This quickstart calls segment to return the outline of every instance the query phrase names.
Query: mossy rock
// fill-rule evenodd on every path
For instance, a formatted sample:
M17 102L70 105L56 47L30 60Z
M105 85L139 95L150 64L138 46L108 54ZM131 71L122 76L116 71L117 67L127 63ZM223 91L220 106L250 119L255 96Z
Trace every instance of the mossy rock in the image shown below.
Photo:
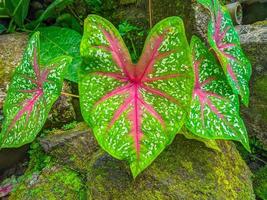
M99 148L97 143L91 132L91 130L85 123L81 122L82 123L73 123L64 127L70 130L65 130L55 129L49 132L46 137L40 139L40 143L45 151L54 158L60 163L78 171L81 173L86 173L88 165L93 155Z
M239 35L240 39L241 45L245 53L251 62L253 71L252 76L253 79L258 77L259 76L266 75L267 73L267 66L266 68L267 60L267 56L266 58L267 50L267 36L266 38L267 30L267 25L251 24L253 25L241 25L236 27L236 29Z
M62 95L61 95L54 104L48 116L48 118L45 125L45 128L52 128L50 127L57 128L62 127L62 126L75 120L76 118L76 113L74 107L72 103L73 98L68 96ZM72 84L68 81L64 80L63 85L62 91L66 93L72 93Z
M254 183L253 181L255 193L257 196L258 197L264 200L267 200L267 166L265 166L256 173L254 179Z
M247 56L251 62L253 71L252 76L250 83L250 90L251 94L249 108L241 107L241 111L250 136L258 138L262 143L264 148L267 149L267 95L266 91L267 77L267 36L266 38L267 30L267 25L254 25L246 25L238 26L237 29L239 34L242 47Z
M76 200L81 199L84 195L83 184L80 178L77 173L67 168L57 165L50 168L45 169L44 168L40 174L34 174L28 179L19 184L11 194L9 198L11 200Z
M253 24L256 25L267 26L267 20L262 20L264 21L258 21Z
M248 200L255 199L252 186L251 177L251 173L239 154L232 142L220 141L219 145L222 151L218 152L207 148L204 144L195 140L191 140L185 139L182 135L178 135L172 144L143 172L134 180L131 175L127 164L121 161L117 160L100 150L96 153L92 159L88 172L87 187L88 185L88 199L101 200L105 199L128 200L133 200L138 199L142 200L151 199L188 199L197 200L201 199L236 200Z
M0 40L0 78L1 76L0 83L0 88L5 87L7 83L8 83L12 75L12 73L15 68L20 62L22 57L22 53L27 43L28 39L28 35L24 33L15 33L11 34L1 35Z
M191 35L191 22L192 22L190 18L192 13L192 2L194 2L194 0L185 0L187 1L181 0L163 0L165 1L159 0L153 0L152 3L152 11L153 15L152 16L152 20L153 24L155 24L161 20L162 20L167 17L174 16L178 16L182 18L183 19L188 36Z

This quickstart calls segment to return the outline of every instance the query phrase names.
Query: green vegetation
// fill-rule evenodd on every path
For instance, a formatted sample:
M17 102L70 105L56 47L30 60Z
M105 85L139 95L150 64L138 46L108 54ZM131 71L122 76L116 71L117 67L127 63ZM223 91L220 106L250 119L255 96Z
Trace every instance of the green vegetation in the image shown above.
M267 165L261 169L255 174L254 179L254 186L255 194L263 200L266 200L267 198Z

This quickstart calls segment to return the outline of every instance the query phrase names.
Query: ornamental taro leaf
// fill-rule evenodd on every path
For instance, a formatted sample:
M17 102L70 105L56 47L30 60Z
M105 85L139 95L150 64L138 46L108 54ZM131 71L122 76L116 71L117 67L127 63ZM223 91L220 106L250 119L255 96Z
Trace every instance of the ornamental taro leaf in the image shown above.
M198 0L199 4L200 3L210 10L212 18L209 24L208 29L208 40L212 48L215 52L220 62L227 77L227 79L235 94L239 94L241 97L243 103L247 106L249 102L249 81L251 74L251 65L249 61L244 54L241 48L240 44L239 37L233 25L230 15L225 7L221 6L218 0Z
M150 164L173 139L184 123L186 115L190 108L191 94L193 86L193 79L190 49L186 39L183 23L181 19L177 17L168 18L162 21L153 28L146 41L144 49L139 61L137 64L133 64L128 51L119 33L112 24L99 16L91 15L85 21L85 25L84 34L81 45L81 54L84 58L84 66L81 70L81 74L79 82L80 100L83 117L91 126L96 137L102 148L118 159L123 159L129 162L134 178Z
M246 129L242 120L239 115L239 108L238 97L232 90L224 76L222 69L218 66L214 57L207 49L203 43L197 37L193 37L191 43L191 50L193 55L193 59L195 78L195 83L193 93L193 97L190 114L186 124L187 128L195 135L208 139L223 139L240 141L248 151L250 149Z
M0 135L0 140L1 148L12 147L18 147L33 141L35 137L41 129L45 122L52 105L59 96L61 92L65 67L71 62L71 57L59 57L44 66L41 65L39 61L39 32L36 32L30 39L23 57L22 63L16 68L12 81L8 90L7 97L4 104L4 112L5 120L3 124L2 132Z

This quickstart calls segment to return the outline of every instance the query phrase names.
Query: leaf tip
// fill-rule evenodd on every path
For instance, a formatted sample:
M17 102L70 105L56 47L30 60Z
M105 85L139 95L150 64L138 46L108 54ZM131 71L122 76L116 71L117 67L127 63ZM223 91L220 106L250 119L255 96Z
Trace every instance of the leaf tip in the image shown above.
M135 165L131 165L130 167L133 178L134 180L138 177L137 176L143 171Z
M243 97L242 96L241 100L243 104L247 107L249 106L249 96L248 95Z

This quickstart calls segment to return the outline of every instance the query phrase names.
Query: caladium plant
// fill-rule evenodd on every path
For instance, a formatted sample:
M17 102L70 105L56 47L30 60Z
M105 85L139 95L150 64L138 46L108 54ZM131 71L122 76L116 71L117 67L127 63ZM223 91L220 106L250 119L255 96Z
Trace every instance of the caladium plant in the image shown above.
M234 29L228 12L219 4L218 0L197 0L210 10L212 18L208 28L208 40L216 56L206 48L203 42L196 37L192 38L190 47L187 41L182 20L178 17L167 18L155 25L148 36L141 56L137 63L133 63L129 53L117 29L109 22L103 18L92 14L84 22L84 34L81 41L80 52L83 61L79 74L79 81L80 103L83 117L90 126L101 147L116 158L128 161L134 178L143 170L169 145L180 130L188 138L203 141L208 147L219 150L216 139L234 140L239 141L249 150L248 136L243 122L239 115L238 93L241 96L243 103L247 105L249 96L248 83L251 73L251 67L249 62L245 57L241 49L237 34ZM60 94L66 66L71 62L71 58L64 56L57 58L43 66L40 61L47 59L40 59L39 41L38 31L32 37L24 54L22 64L18 66L13 77L4 106L5 119L0 137L0 147L19 147L33 140L44 124L52 105ZM184 124L188 130L182 129ZM60 50L57 55L65 52Z
M249 81L251 74L251 65L249 61L244 54L241 47L238 35L233 25L230 15L225 7L221 6L219 0L198 0L199 3L206 7L210 11L211 15L211 20L208 26L208 39L209 43L216 54L218 59L220 62L226 75L228 82L232 88L234 93L240 95L243 103L247 106L249 102Z
M213 55L205 46L198 37L193 37L191 41L191 48L193 59L193 65L195 77L195 81L192 96L192 102L191 111L188 119L186 125L189 130L196 135L208 139L227 139L240 141L248 151L250 150L249 145L248 138L245 126L239 115L239 109L238 96L234 94L225 77L223 71L217 63Z
M61 92L65 68L71 61L70 57L63 56L56 58L44 66L43 67L39 61L39 32L36 32L31 38L25 51L21 64L16 69L8 91L4 106L4 112L5 118L0 136L0 140L1 148L12 147L18 147L33 141L36 136L41 129L45 122L52 105L59 96Z
M136 176L153 161L166 146L171 143L174 137L179 131L183 125L190 107L191 95L193 84L190 49L185 34L183 22L179 17L171 17L164 20L157 24L151 31L147 38L143 52L137 64L132 63L129 53L117 30L110 22L96 15L91 15L85 21L84 35L81 44L81 54L84 59L84 64L79 83L80 101L83 117L90 124L97 139L102 148L117 158L127 160L130 164L131 170L134 177Z

